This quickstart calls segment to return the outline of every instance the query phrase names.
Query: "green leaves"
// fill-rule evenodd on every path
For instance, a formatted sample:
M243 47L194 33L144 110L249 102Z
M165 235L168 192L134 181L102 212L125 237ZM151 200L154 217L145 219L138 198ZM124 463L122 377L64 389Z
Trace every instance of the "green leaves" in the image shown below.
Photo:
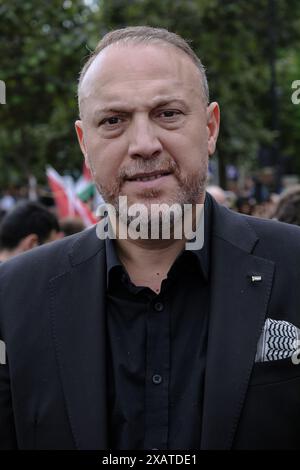
M114 0L105 1L55 0L47 3L36 0L23 2L2 2L0 6L0 79L6 82L7 105L0 105L0 185L7 186L10 180L26 180L28 173L34 173L40 181L44 179L44 168L48 162L61 172L81 168L82 159L75 135L73 124L77 116L76 88L79 71L89 53L104 33L114 28L142 24L169 28L190 41L206 67L210 86L211 99L219 101L221 106L221 133L218 146L219 159L222 163L255 164L258 150L263 145L272 145L276 138L276 133L272 131L272 104L270 100L270 72L271 34L270 0L235 1L231 0ZM292 81L300 78L299 46L300 42L300 12L298 0L274 0L277 10L273 30L277 61L277 93L281 152L293 159L295 168L300 172L300 106L293 105L290 98Z

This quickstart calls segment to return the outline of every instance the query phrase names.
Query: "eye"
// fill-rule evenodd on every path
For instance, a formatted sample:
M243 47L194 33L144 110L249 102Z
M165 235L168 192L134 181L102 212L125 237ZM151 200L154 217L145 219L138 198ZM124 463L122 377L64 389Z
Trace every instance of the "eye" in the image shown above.
M182 113L181 111L177 110L163 110L158 113L158 117L161 118L168 120L170 120L178 118Z
M117 125L121 123L122 121L122 119L118 116L111 116L111 117L103 119L100 123L100 127L101 126L105 125L107 127L112 127Z
M154 117L158 125L166 129L176 129L183 125L184 121L184 113L182 110L178 109L159 109L155 111Z

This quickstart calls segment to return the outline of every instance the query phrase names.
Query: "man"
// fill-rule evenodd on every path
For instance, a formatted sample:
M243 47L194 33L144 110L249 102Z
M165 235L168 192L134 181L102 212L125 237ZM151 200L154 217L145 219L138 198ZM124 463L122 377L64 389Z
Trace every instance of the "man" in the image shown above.
M86 228L85 227L81 218L72 216L70 216L64 218L60 220L60 226L63 236L69 236L82 231Z
M59 226L56 217L40 204L29 201L24 201L19 203L3 217L0 226L0 261L5 261L15 256L45 243L61 238Z
M80 114L76 129L85 160L106 203L114 207L120 223L129 226L132 220L129 208L138 203L150 208L156 203L198 206L204 203L204 246L200 249L186 249L186 237L175 238L176 214L172 221L171 238L120 238L120 227L112 226L117 238L100 240L93 228L51 245L39 248L0 267L0 331L6 346L7 363L0 367L0 443L3 448L36 449L191 449L298 448L300 432L300 366L296 365L300 294L299 285L300 233L299 228L236 214L219 205L205 192L208 158L214 153L219 127L219 109L217 103L208 101L208 89L203 66L184 40L162 29L137 27L114 31L104 37L82 71L78 90ZM140 220L141 229L154 221L146 216ZM121 205L119 196L128 199L128 211ZM162 228L162 216L154 219ZM193 211L193 225L198 224Z

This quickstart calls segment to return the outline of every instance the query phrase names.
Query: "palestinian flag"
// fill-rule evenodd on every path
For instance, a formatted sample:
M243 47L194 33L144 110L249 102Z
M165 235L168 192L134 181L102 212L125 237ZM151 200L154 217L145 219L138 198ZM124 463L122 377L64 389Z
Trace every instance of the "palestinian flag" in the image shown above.
M79 198L84 202L85 202L94 197L95 195L95 187L90 171L87 167L84 161L83 163L83 168L82 175L79 179L76 184L76 193Z
M48 166L46 170L49 185L53 194L59 218L62 218L72 216L80 216L86 228L98 222L96 218L88 206L88 205L81 201L74 191L74 185L70 183L70 179L67 180L58 174L54 168Z

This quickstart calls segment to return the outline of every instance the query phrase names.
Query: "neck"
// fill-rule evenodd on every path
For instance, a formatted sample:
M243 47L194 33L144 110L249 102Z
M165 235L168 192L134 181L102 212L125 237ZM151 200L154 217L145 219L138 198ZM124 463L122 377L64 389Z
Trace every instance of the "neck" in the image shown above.
M169 270L177 256L184 248L185 240L133 240L129 239L125 240L117 239L116 244L118 255L120 260L126 269L132 282L137 286L146 286L150 288L157 294L160 292L162 282L167 276Z
M128 237L124 236L124 227L119 218L110 220L112 231L116 240L116 247L119 258L126 269L132 281L135 285L139 285L148 286L157 292L159 292L162 280L166 278L168 272L179 254L185 247L186 241L194 237L189 237L199 224L200 217L204 204L192 205L192 209L184 214L184 222L188 222L187 226L188 228L187 233L180 231L181 235L179 239L172 231L168 239L162 238L158 239L150 238L139 238L137 239L129 237L130 233L125 228L125 233Z
M127 240L117 239L116 242L117 249L120 259L126 263L129 263L141 269L154 270L159 266L170 267L179 253L183 250L185 243L185 239L181 240L176 239L170 240L139 240L125 239Z

